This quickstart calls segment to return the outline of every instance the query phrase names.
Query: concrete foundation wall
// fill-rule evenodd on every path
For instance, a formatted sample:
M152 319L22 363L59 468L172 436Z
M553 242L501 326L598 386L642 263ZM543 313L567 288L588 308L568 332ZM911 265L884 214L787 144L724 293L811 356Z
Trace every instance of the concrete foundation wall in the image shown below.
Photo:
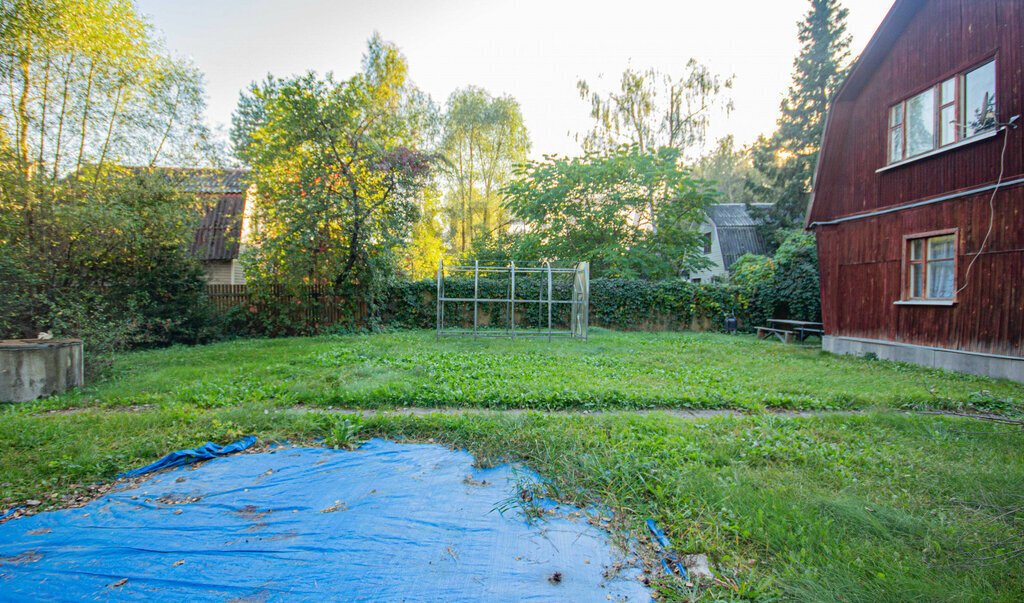
M908 362L924 366L996 378L1003 378L1018 382L1024 383L1024 358L1018 358L914 345L888 341L826 335L822 342L822 349L832 353L862 356L868 353L874 353L880 359Z
M78 340L0 340L0 402L17 402L26 401L63 392L68 388L84 385L84 364L83 343Z

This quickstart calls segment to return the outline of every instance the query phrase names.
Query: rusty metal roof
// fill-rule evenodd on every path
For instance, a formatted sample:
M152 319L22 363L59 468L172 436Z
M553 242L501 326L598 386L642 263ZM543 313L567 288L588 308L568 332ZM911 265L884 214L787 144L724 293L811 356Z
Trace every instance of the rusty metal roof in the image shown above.
M746 205L741 203L711 205L706 211L709 219L715 227L718 237L723 257L724 268L728 270L737 259L747 253L763 255L767 252L767 247L763 238L756 228L757 222L748 212ZM771 204L753 204L754 207L766 207Z
M242 221L245 204L245 192L211 196L211 202L197 228L190 250L193 255L204 261L220 261L236 259L239 255Z
M179 168L158 167L154 168L132 167L132 171L138 173L148 172L162 175L180 191L196 194L207 201L203 217L197 227L190 249L191 253L203 261L223 261L235 259L239 256L242 220L245 204L245 193L249 185L250 170L245 169Z
M224 193L222 194L244 193L250 182L250 170L246 169L188 168L179 168L157 167L153 168L139 167L127 168L136 173L153 173L163 175L180 191L204 194Z

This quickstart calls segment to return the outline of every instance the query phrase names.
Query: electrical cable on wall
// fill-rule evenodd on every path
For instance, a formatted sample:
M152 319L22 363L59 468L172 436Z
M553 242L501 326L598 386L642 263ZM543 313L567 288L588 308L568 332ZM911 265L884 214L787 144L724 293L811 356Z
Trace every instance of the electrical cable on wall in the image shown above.
M989 199L989 204L990 212L988 229L979 249L974 255L965 272L964 279L964 284L954 292L954 297L966 288L969 282L970 271L978 257L982 254L986 246L994 225L994 198L1000 187L1003 179L1005 166L1005 154L1007 146L1010 127L1017 128L1016 124L1014 123L1019 116L1013 116L1006 124L997 124L1001 126L1004 132L1004 140L1000 158L1000 168L998 177Z

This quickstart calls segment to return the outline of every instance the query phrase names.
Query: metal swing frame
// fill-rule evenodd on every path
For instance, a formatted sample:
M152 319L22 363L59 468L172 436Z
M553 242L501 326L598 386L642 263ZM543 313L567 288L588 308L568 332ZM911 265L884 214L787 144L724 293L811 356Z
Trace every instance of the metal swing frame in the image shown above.
M438 264L436 301L437 309L437 338L450 336L461 337L490 337L548 339L578 339L586 341L588 336L589 304L589 262L579 262L570 268L553 266L548 260L532 266L522 263L511 262L495 265L477 260L471 265L446 265L442 259ZM472 329L445 326L445 303L473 303ZM501 328L482 330L479 325L480 304L506 304L507 317ZM481 298L479 289L481 273L491 276L509 275L509 287L505 296L501 298ZM516 331L515 308L517 304L535 304L539 306L537 331ZM546 280L546 294L543 280L537 299L516 299L516 276L535 275ZM445 291L446 275L469 276L473 277L473 297L447 297ZM571 274L573 282L571 299L554 299L553 294L554 278ZM570 305L569 329L554 329L553 312L555 306ZM547 310L546 331L543 324L544 306Z

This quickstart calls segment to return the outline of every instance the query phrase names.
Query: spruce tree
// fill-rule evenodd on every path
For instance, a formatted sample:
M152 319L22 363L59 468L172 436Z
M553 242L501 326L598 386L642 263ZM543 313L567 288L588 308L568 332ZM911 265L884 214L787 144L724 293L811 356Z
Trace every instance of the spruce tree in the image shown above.
M753 150L753 165L763 178L747 181L757 202L774 204L768 209L752 208L751 213L762 221L762 233L773 248L782 242L792 229L801 225L806 212L829 100L846 75L850 38L846 31L847 9L842 7L838 0L810 0L811 7L804 20L798 24L801 50L794 62L793 82L782 104L777 131L769 137L760 137Z

